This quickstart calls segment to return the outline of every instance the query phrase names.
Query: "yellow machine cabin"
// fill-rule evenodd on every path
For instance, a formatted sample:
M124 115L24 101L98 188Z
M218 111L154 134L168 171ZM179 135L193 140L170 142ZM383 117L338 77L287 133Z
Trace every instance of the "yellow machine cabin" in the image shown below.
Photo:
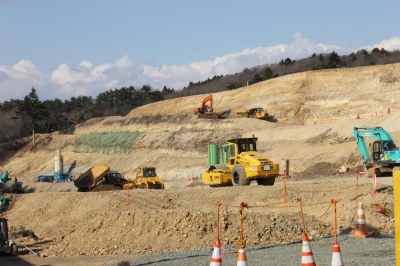
M238 139L227 140L227 144L222 146L222 155L224 164L210 164L208 172L202 174L202 182L213 187L218 186L243 186L250 185L251 181L256 180L259 185L266 185L271 186L275 184L275 179L279 174L279 164L270 160L257 151L256 143L258 138L242 138Z
M161 178L158 177L156 172L156 168L154 167L143 167L139 169L139 170L136 174L134 182L134 186L135 188L148 189L164 189L164 184Z

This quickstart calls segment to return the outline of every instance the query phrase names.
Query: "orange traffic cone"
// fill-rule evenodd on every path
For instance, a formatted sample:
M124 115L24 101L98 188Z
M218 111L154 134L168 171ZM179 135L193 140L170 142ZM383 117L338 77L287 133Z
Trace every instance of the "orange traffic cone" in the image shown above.
M210 266L221 266L222 264L222 260L221 249L220 240L218 239L217 238L216 242L212 255L210 263Z
M247 266L247 260L246 255L244 249L239 249L239 251L237 259L237 266Z
M362 203L359 203L359 208L357 212L357 215L355 229L354 228L353 233L351 236L355 238L364 238L368 237L368 233L367 232L365 215Z
M335 242L333 247L332 262L331 266L342 266L344 265L340 249L339 243Z
M360 119L360 114L357 114L356 119Z
M311 248L307 234L304 232L303 231L302 242L302 264L300 265L305 266L316 266L316 265Z

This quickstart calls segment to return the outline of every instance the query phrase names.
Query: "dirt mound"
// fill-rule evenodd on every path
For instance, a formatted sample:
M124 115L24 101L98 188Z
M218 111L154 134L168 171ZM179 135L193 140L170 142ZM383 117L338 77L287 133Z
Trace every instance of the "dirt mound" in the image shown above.
M238 206L241 201L246 201L250 208L244 210L245 224L245 241L247 245L287 243L300 240L302 227L299 217L298 197L300 192L303 198L307 230L311 239L317 239L332 234L332 219L333 211L329 201L334 197L340 199L338 206L338 225L341 233L348 233L353 226L357 206L352 189L353 179L336 179L332 176L319 182L307 183L303 181L297 182L289 180L288 204L285 209L282 200L282 183L278 180L276 186L267 188L258 186L219 188L193 187L165 190L133 190L127 206L124 191L109 191L85 193L72 192L68 193L59 192L33 193L17 196L11 210L5 213L11 226L18 228L23 227L33 231L37 237L48 244L41 252L46 255L57 256L123 254L141 254L145 252L157 252L211 247L215 240L216 232L216 202L222 203L221 214L221 239L228 244L237 244L239 237L239 223ZM360 195L359 200L365 203L366 215L370 231L393 232L393 217L389 210L393 210L390 191L381 186L378 193L372 198L370 184L361 182L359 190ZM386 209L381 208L377 213L377 204ZM33 201L37 204L25 204ZM330 183L329 190L325 184ZM383 207L384 200L388 203Z
M336 164L334 164L327 162L321 162L313 165L309 167L302 172L297 174L296 177L303 178L315 178L334 174L335 175L344 174L339 172L340 166Z

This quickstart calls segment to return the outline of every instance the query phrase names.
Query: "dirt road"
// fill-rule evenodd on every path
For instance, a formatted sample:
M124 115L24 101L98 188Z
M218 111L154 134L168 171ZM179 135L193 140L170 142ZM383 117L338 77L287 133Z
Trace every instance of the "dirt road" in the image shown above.
M6 265L86 265L90 266L105 265L115 266L130 265L134 266L145 265L173 266L178 265L209 265L211 253L210 249L193 250L189 251L185 250L166 253L144 254L140 256L125 255L103 256L84 256L62 257L54 257L42 258L31 255L20 256L16 257L0 257L0 263ZM349 266L368 265L374 266L379 265L395 265L395 245L394 236L388 235L383 235L365 239L357 239L349 238L347 234L338 238L344 263ZM301 262L301 241L295 243L286 245L268 246L254 246L246 249L247 259L249 265L258 266L276 266L299 265ZM330 265L332 254L332 238L325 238L315 242L311 242L312 248L317 265ZM226 248L226 253L223 259L224 265L236 265L236 246L232 245Z

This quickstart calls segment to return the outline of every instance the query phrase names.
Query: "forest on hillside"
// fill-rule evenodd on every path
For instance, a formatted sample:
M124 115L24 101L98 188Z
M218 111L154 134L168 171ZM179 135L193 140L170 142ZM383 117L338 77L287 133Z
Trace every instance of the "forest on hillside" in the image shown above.
M279 62L274 64L267 64L246 69L236 74L215 76L203 81L191 82L184 88L177 90L164 86L161 90L153 88L149 85L145 85L140 88L132 86L112 89L98 94L95 98L87 96L72 97L66 100L55 99L41 101L34 87L23 99L13 99L0 103L0 144L23 137L31 135L33 131L39 133L47 133L55 131L62 133L72 133L75 125L92 118L127 114L134 108L162 100L193 95L218 92L242 87L277 77L294 73L313 70L388 64L400 62L400 50L392 52L375 48L370 52L363 50L347 55L340 56L335 52L324 54L314 54L307 58L298 60L293 60L289 58L283 59Z
M238 73L222 76L215 76L204 81L192 82L182 89L174 91L166 96L168 98L173 98L208 93L224 91L242 87L273 78L290 74L313 70L354 67L400 63L400 50L390 52L384 49L375 48L370 52L364 49L352 54L340 56L335 52L324 54L314 54L307 58L297 60L293 60L289 58L283 59L279 62L274 64L267 64L245 69Z

